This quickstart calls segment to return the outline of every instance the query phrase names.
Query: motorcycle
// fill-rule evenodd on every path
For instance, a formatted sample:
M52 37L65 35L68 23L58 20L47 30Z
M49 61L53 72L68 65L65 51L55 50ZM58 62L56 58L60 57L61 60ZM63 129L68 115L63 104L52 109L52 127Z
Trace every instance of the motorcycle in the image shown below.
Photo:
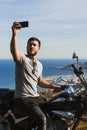
M87 123L87 82L83 75L84 73L83 67L81 66L80 66L78 58L78 57L74 52L73 56L73 60L75 58L77 59L77 63L75 64L71 64L71 66L75 75L78 77L79 81L79 83L77 85L73 86L71 82L71 84L68 89L66 88L67 89L64 93L62 92L63 95L61 96L65 98L64 105L64 110L61 107L60 112L61 110L63 114L63 111L66 111L70 112L72 118L70 120L70 117L68 121L70 125L70 130L76 130L76 129L78 126L81 120L82 121L83 121ZM56 97L53 97L53 99L51 99L51 103L53 100L53 103L55 98L55 102L57 100L58 100L59 93L58 95L57 93ZM53 111L56 115L58 113L59 115L59 112L57 111ZM62 80L66 82L66 80L62 79ZM68 106L68 110L67 108Z
M47 130L70 130L68 129L76 130L80 120L82 120L82 117L87 110L87 90L87 86L86 81L83 76L83 72L81 67L78 67L78 63L76 67L76 65L73 64L71 65L75 74L80 80L80 81L79 85L74 85L74 83L67 81L66 80L62 78L58 78L55 83L61 86L63 90L62 91L55 94L55 92L53 97L43 103L40 104L41 109L42 109L45 114L47 118ZM31 117L27 115L23 115L19 114L21 112L17 110L16 109L16 114L13 110L14 102L14 94L15 90L8 89L4 88L5 89L0 89L0 130L36 130L38 129L34 122L33 123L32 117ZM61 85L61 81L67 82L67 84L65 85ZM74 56L75 58L75 55Z

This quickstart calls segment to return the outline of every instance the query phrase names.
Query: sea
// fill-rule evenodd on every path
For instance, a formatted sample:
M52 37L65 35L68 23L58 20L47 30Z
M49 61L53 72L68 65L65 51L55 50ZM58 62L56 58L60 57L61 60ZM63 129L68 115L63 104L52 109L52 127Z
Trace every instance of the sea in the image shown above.
M40 61L43 65L43 78L46 78L54 76L58 77L61 76L73 76L74 74L74 73L72 69L60 69L62 68L69 65L73 64L77 61L76 60L70 59L39 59ZM14 89L15 87L15 64L13 60L11 59L0 59L0 88L9 88ZM86 58L85 60L80 60L83 62L87 62Z

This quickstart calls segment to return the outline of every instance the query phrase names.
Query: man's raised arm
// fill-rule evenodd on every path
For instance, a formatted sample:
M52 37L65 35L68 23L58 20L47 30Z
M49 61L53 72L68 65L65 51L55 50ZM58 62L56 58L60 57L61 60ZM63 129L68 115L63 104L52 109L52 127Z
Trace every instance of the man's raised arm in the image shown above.
M10 44L10 50L13 57L14 61L16 61L16 62L20 60L21 54L18 49L17 44L17 35L19 31L21 26L18 22L14 22L12 28L12 36Z

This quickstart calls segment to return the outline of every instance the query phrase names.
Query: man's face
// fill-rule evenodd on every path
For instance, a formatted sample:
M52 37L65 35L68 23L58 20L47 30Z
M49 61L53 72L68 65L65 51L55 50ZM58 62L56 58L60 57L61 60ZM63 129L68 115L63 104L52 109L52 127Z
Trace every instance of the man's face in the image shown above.
M32 41L31 42L27 44L27 53L32 56L35 56L38 52L40 49L38 42L39 41L34 40Z

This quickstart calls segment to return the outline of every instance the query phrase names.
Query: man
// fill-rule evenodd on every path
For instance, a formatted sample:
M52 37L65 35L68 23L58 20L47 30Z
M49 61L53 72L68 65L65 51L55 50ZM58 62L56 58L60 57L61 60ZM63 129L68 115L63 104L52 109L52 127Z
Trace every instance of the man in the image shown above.
M40 108L39 105L40 102L43 102L42 98L39 95L37 91L37 85L38 85L45 88L54 89L56 91L60 91L60 89L58 87L51 84L42 78L42 70L43 68L41 63L37 60L36 56L40 49L41 43L39 39L34 37L30 38L27 43L27 54L25 55L21 53L18 49L17 44L17 35L21 28L21 27L20 23L16 22L14 22L12 28L12 36L10 46L11 53L16 64L16 69L15 80L16 84L15 93L15 101L18 102L20 108L23 112L24 113L28 115L32 115L32 117L36 124L38 128L38 130L46 130L46 118L44 114Z

